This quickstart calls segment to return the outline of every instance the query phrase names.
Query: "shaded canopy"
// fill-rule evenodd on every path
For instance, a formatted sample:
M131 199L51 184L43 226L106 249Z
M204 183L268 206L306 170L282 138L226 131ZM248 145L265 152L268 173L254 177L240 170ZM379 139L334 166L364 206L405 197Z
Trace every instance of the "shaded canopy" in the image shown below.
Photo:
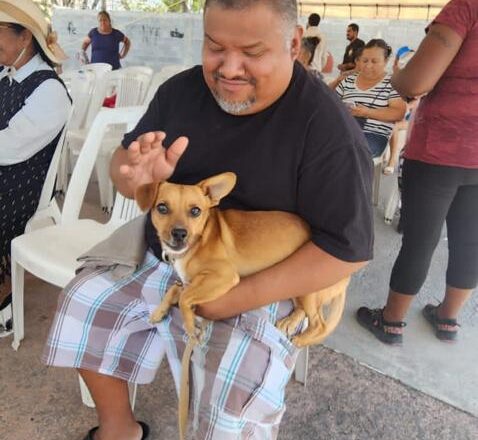
M433 19L449 0L439 0L420 2L420 0L325 0L321 1L309 0L298 1L299 11L300 15L307 15L313 12L320 14L322 18L328 18L335 17L352 19L357 18L409 19L429 20Z

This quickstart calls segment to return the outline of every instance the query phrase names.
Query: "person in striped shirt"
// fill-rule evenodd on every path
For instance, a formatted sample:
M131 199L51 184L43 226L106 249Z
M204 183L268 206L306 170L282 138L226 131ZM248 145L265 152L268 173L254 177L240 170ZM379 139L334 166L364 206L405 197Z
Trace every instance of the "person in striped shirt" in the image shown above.
M402 120L406 111L406 104L391 84L391 75L386 72L386 66L392 51L385 41L381 39L372 39L364 47L358 58L358 72L345 77L338 85L336 90L341 99L346 105L361 127L368 142L369 147L373 157L378 157L382 155L390 138L395 122Z

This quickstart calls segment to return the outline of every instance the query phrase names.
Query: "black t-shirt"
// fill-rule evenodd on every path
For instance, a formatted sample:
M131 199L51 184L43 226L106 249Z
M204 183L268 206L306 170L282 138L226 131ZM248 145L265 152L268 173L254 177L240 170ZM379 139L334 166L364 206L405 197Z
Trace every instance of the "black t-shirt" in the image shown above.
M142 133L160 130L167 132L166 147L179 136L188 136L189 144L169 182L192 184L221 172L232 171L238 176L236 187L220 204L220 209L265 210L277 210L295 212L311 225L313 243L341 260L358 261L372 259L373 227L371 199L372 161L366 142L358 126L334 93L323 82L309 74L296 62L290 85L284 94L268 108L256 114L243 116L231 115L220 109L204 80L200 65L175 76L160 86L147 111L133 131L125 135L122 145L126 147ZM161 250L149 220L146 233L148 243L159 257Z
M363 48L365 44L363 40L357 38L353 41L346 47L343 59L343 64L354 63L358 53L359 49Z

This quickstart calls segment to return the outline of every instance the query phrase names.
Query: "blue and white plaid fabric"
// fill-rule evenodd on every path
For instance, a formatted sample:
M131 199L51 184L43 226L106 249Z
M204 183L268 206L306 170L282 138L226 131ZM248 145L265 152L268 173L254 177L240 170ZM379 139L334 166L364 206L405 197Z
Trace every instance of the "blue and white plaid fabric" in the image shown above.
M170 315L157 325L149 323L149 317L177 276L170 266L161 262L149 252L141 268L129 278L114 282L106 269L85 269L66 288L60 296L56 315L46 344L43 360L47 365L87 369L137 383L150 383L153 379L165 353L168 359L177 389L179 385L182 356L187 340L178 308L172 308ZM273 325L277 320L289 314L293 303L286 301L243 314L230 320L211 322L206 328L200 345L195 348L191 360L192 393L190 406L194 416L193 430L195 438L203 440L264 439L276 439L280 421L285 410L284 391L294 367L299 350Z

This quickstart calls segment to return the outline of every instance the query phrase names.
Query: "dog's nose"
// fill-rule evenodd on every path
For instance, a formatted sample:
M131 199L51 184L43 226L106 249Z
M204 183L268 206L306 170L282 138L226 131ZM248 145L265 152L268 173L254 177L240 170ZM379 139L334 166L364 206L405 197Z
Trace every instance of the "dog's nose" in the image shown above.
M184 241L187 236L188 233L186 229L180 228L174 228L173 230L172 228L171 234L175 241L181 242Z

